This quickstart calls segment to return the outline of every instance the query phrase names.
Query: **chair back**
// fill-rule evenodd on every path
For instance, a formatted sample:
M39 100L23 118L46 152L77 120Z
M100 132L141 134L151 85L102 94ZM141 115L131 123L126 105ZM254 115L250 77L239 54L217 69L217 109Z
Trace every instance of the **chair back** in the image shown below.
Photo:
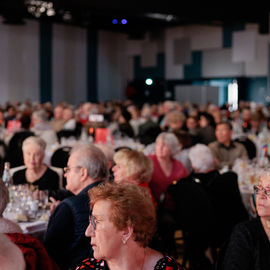
M66 167L67 165L68 160L70 153L70 152L72 148L71 146L65 146L57 149L53 154L50 161L50 164L55 167L62 168Z
M168 193L172 196L174 201L176 205L177 216L179 225L186 231L189 232L203 233L208 234L214 224L213 219L214 216L213 209L211 202L207 193L201 184L197 180L192 177L187 177L175 183L168 187ZM198 220L202 221L198 227Z
M236 138L235 141L240 143L243 144L243 145L247 151L248 155L248 158L251 160L256 157L257 153L257 150L256 145L252 140L247 137L239 137L241 138Z
M241 221L248 220L249 216L247 210L244 205L242 199L238 184L238 175L234 172L231 171L221 174L217 172L210 177L209 174L206 174L208 177L203 179L202 177L200 178L203 186L207 193L211 201L213 208L215 220L215 227L213 231L215 234L215 245L218 247L223 244L230 235L235 225Z

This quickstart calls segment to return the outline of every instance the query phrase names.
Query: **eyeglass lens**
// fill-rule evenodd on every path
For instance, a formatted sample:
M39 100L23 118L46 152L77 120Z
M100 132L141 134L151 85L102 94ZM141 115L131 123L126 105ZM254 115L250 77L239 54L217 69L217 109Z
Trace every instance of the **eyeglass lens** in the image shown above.
M90 218L90 223L93 227L94 230L96 230L96 224L94 216L91 215Z
M269 196L269 193L270 191L266 189L261 186L254 186L254 191L257 195L260 191L264 191L262 192L267 196Z

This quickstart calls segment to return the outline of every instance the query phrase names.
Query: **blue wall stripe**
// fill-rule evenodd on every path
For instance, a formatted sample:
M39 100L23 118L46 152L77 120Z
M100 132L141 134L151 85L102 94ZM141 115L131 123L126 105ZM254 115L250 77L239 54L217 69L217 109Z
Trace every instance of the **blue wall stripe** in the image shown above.
M202 52L200 51L193 51L192 54L192 64L190 65L184 65L184 79L193 79L200 78L202 73L201 71L202 69Z
M87 100L93 102L97 102L97 83L98 57L98 33L99 32L88 29L87 32L87 69L86 67L87 73Z
M39 24L39 44L40 66L40 74L39 78L40 92L40 102L52 101L52 24L47 22L42 22L42 20Z
M265 98L267 95L267 77L255 77L253 78L247 78L247 90L246 88L247 94L246 92L247 100L248 100L256 102L265 103Z
M165 57L164 53L158 53L157 56L157 65L156 67L152 67L142 68L141 65L141 56L135 56L134 59L134 79L143 79L147 77L151 77L152 79L163 78L165 77Z
M223 48L231 48L232 46L232 36L234 31L240 31L245 29L245 25L243 24L237 24L239 25L224 26L223 29Z

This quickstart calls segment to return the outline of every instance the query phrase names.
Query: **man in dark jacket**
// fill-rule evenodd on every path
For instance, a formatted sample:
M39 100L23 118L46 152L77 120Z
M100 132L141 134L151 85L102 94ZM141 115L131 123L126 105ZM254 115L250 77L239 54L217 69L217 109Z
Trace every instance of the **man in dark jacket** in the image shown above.
M73 193L75 196L68 197L59 204L53 212L50 218L47 231L45 237L44 244L50 255L62 269L67 269L76 266L83 258L88 257L91 252L90 240L85 235L85 231L88 225L90 212L89 207L89 203L88 190L100 183L108 178L107 162L103 152L95 146L86 144L75 146L68 160L67 166L64 170L67 181L66 189Z

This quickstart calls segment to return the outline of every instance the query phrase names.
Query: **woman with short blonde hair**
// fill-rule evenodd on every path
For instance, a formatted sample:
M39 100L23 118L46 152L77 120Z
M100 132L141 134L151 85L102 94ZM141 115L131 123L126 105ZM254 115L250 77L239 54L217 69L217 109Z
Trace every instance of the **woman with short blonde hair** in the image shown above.
M116 166L121 166L123 169L123 176L127 179L132 180L138 183L139 184L145 182L149 182L151 178L153 170L153 165L150 159L141 152L134 150L130 150L124 149L115 153L114 158L114 159Z
M152 199L154 205L156 205L156 202L154 198L151 190L149 187L149 182L151 179L153 171L153 165L151 160L142 152L135 150L123 149L116 152L114 156L115 165L112 169L114 176L114 181L119 183L122 182L131 182L143 187L147 189Z

